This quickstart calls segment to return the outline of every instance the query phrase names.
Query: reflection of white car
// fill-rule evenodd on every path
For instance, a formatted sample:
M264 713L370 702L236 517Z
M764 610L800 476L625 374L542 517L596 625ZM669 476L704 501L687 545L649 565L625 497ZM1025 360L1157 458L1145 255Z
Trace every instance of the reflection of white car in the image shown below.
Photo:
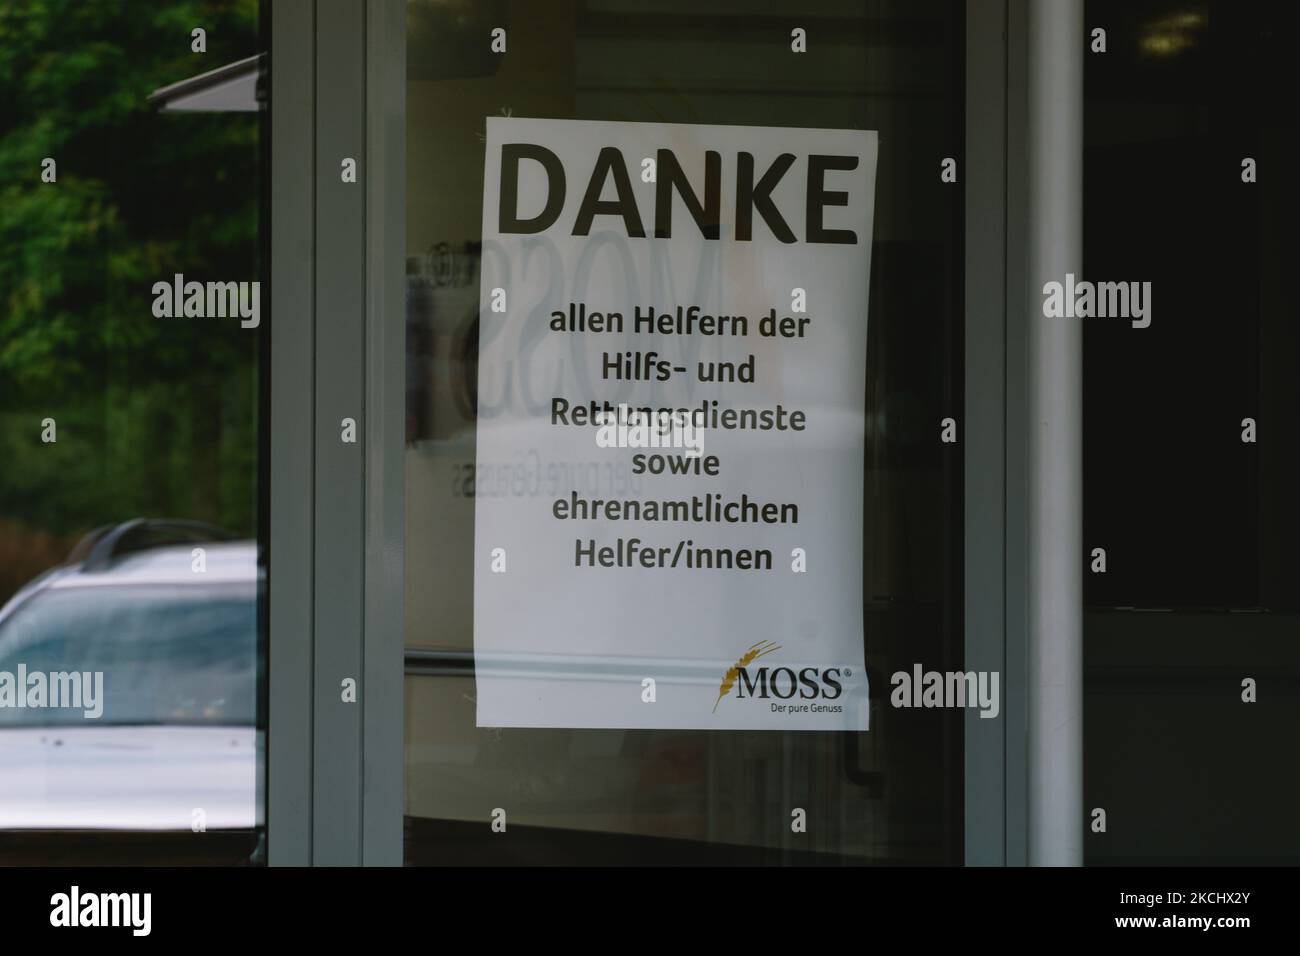
M114 528L78 548L73 561L30 583L0 610L0 677L18 690L16 676L81 673L88 688L97 672L102 674L102 715L89 718L85 708L0 707L0 829L218 830L255 828L262 820L258 773L264 737L257 729L257 556L253 542L213 541L202 526L138 521Z

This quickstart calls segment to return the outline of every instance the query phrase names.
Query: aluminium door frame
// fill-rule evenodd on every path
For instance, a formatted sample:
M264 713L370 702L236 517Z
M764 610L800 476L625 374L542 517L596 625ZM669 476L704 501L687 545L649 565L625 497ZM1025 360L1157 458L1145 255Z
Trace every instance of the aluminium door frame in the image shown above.
M401 865L403 825L403 602L404 294L405 4L398 0L276 0L271 9L271 389L267 796L268 862L272 865ZM341 175L345 159L356 162L355 183Z
M266 767L268 864L273 865L311 864L312 784L312 723L313 457L314 255L314 182L304 171L312 169L314 95L314 3L272 3L268 63L271 141L270 187L271 253L270 311L271 363L269 531L267 678L268 685Z
M965 800L964 827L966 865L1023 867L1028 861L1028 592L1028 377L1026 289L1027 263L1027 80L1028 0L972 0L967 5L965 287L964 522L964 666L967 671L995 671L1000 674L1001 716L991 721L968 709L965 718L964 777Z
M1030 208L1030 4L1035 3L1073 4L1077 0L970 0L966 25L966 360L965 497L966 501L965 570L966 670L999 671L1002 696L1000 718L989 722L973 710L966 713L966 864L972 866L1025 866L1030 860L1030 592L1030 372L1028 292Z
M965 367L964 426L962 430L964 515L964 669L1001 673L1001 689L1009 688L1004 640L1006 619L1004 562L1006 525L1005 480L1006 272L1006 52L1007 2L968 4L966 50L964 363ZM999 719L981 719L979 710L966 711L963 778L965 794L964 828L965 860L968 864L999 865L1005 863L1006 822L1002 810L1005 800L1006 729L1012 709L1004 702Z
M401 865L404 803L404 648L405 0L274 0L270 19L271 173L271 389L267 796L268 856L271 865ZM965 268L964 595L965 668L1000 671L1003 703L996 721L966 713L964 789L965 862L974 865L1023 865L1026 860L1025 428L1024 181L1025 0L978 0L966 10ZM339 172L344 158L356 159L357 182L344 184ZM356 443L341 442L342 418L356 421ZM343 701L342 681L356 680L356 703Z

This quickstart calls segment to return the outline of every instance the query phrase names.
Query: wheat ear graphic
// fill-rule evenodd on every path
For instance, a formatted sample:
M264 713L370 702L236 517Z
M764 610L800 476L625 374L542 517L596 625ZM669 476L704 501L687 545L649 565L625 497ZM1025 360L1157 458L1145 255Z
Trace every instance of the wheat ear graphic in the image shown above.
M720 685L719 694L713 709L714 713L723 698L729 693L739 676L740 669L745 667L758 658L780 649L780 646L768 641L762 641L750 647L748 651L730 668L726 672Z

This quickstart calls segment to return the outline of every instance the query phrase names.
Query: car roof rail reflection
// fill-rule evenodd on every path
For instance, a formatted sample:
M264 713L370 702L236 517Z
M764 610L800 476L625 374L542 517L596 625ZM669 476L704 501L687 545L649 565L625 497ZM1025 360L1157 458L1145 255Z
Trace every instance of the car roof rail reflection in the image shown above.
M114 559L133 553L163 546L193 543L235 540L237 536L228 530L202 522L185 520L137 518L114 526L104 526L89 533L75 546L69 557L69 562L82 561L82 572L92 572L106 569Z

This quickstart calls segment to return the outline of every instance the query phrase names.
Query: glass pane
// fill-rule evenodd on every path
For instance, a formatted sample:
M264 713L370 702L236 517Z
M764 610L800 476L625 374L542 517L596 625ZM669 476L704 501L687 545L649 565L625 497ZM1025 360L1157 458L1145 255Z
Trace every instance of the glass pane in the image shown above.
M940 2L697 2L445 3L408 2L407 150L406 749L407 863L960 862L962 851L962 713L949 709L896 709L888 704L892 674L961 669L961 446L941 441L942 419L961 420L963 186L940 178L942 158L960 155L964 134L964 14L961 4ZM768 481L806 454L805 482L785 499L824 519L830 506L800 496L822 482L861 491L861 528L835 529L862 581L836 578L824 601L861 603L862 624L837 634L865 664L871 709L842 719L842 729L787 730L774 719L807 719L795 706L828 703L823 667L804 685L782 685L781 656L730 670L713 649L730 640L735 661L771 634L745 625L743 566L731 565L712 599L659 577L636 598L624 578L581 576L570 563L575 538L608 543L670 535L653 524L627 520L627 503L673 499L672 477L635 471L634 446L564 458L555 442L501 444L482 408L506 409L526 428L554 417L557 394L659 407L736 394L747 378L694 391L600 368L602 348L708 360L743 360L752 347L764 396L780 383L790 394L859 375L866 391L828 432L832 445L863 443L861 460L809 449L790 434L768 439L769 460L721 453L724 492ZM638 122L685 143L763 144L760 172L789 144L799 178L812 169L810 144L861 143L879 136L870 237L855 260L832 248L809 258L808 299L847 302L869 274L867 308L804 309L821 332L809 350L866 323L864 346L830 354L826 369L784 365L747 337L718 348L661 334L636 343L624 328L608 347L575 337L591 372L556 357L550 313L577 299L585 281L639 303L627 290L659 288L667 311L702 299L718 310L757 291L790 264L776 252L742 270L716 267L701 236L712 217L703 147L675 175L660 153L631 154L627 189L653 189L640 156L658 156L657 175L678 183L672 222L698 242L656 236L656 205L638 198L648 238L639 240L602 206L584 246L545 228L535 244L504 245L484 232L485 206L495 233L508 175L484 176L499 144L519 139L511 130L540 130L555 154L568 154L567 136L598 146L636 140ZM532 584L492 605L482 597L492 555L475 533L504 500L528 521L574 505L575 496L597 510L578 533L525 534L501 561L524 561L519 580L556 582L546 593ZM697 655L634 655L630 633L668 607L699 629L702 651ZM751 729L717 729L673 701L679 686L722 708L761 703L774 709ZM530 610L509 656L474 655L489 622L513 600ZM824 610L804 592L780 607L782 644L811 649L828 636L798 625ZM762 579L791 587L790 529L758 521L739 537L786 563ZM518 218L546 216L541 159L518 182ZM513 680L515 721L483 721L485 681ZM739 147L721 159L721 228L740 230L728 185L741 181ZM801 204L822 194L800 178L793 255L806 255L817 226ZM581 608L607 616L611 601L625 607L629 632L592 634ZM642 717L642 667L664 675L654 717ZM771 211L754 202L755 248L774 248ZM822 204L822 226L842 228L856 207L849 201ZM619 715L590 696L613 688L638 695ZM683 537L706 546L722 535L696 514ZM627 249L626 287L610 281L611 249ZM493 302L492 290L507 267L514 301ZM822 189L861 182L855 173L824 172ZM644 266L641 241L664 253L661 274ZM547 570L526 563L566 537ZM568 217L589 183L569 181ZM571 266L557 250L589 250L585 265ZM564 652L577 644L608 649L580 659ZM521 453L484 460L486 443ZM589 199L616 204L617 182ZM572 701L554 693L557 680L572 681ZM704 451L729 439L705 429ZM555 715L572 703L582 721Z
M1088 0L1088 22L1107 25L1108 53L1085 58L1084 268L1092 281L1150 282L1149 326L1112 318L1084 318L1084 530L1087 549L1105 548L1104 574L1094 561L1085 578L1085 803L1127 823L1087 846L1089 864L1275 864L1300 860L1300 768L1278 754L1278 736L1263 729L1300 726L1300 592L1295 530L1300 527L1300 421L1300 341L1289 284L1297 251L1293 225L1297 199L1291 167L1297 144L1296 120L1269 92L1294 85L1295 6L1227 3L1128 3Z
M136 5L43 0L0 7L0 459L0 855L9 863L249 863L262 861L264 724L260 709L262 569L263 355L261 196L265 138L258 97L260 29L257 0Z

